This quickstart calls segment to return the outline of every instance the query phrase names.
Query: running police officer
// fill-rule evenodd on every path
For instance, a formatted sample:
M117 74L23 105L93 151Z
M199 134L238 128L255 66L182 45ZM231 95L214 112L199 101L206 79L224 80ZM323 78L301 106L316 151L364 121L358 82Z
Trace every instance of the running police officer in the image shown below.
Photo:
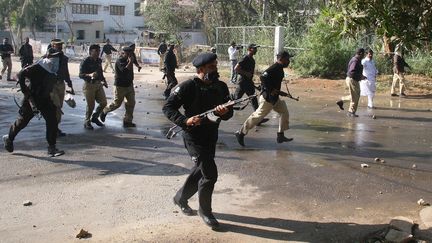
M13 142L18 133L25 127L35 115L39 111L46 122L46 139L48 143L48 156L53 157L63 155L64 151L58 150L56 147L57 127L56 111L57 109L51 98L54 86L57 81L56 72L57 71L60 53L53 53L42 59L36 63L21 70L18 74L20 88L24 95L23 101L19 111L19 117L10 128L9 134L3 136L4 146L8 152L13 152L14 149ZM26 86L26 79L30 80L30 85Z
M176 56L174 52L174 48L175 44L171 43L165 56L165 61L164 61L167 80L167 87L164 92L164 95L166 99L168 98L171 92L171 89L176 86L178 82L175 76L175 69L178 68L177 60Z
M272 110L276 111L280 115L279 124L279 129L277 135L277 143L290 142L293 138L287 138L283 135L285 130L289 129L289 113L285 101L281 100L279 97L281 89L281 83L284 77L284 73L283 68L287 68L290 62L289 58L291 57L288 52L284 51L277 55L277 62L271 66L261 75L262 87L263 92L259 100L259 106L257 110L249 116L242 126L240 130L235 133L237 140L241 146L245 146L244 141L244 136L254 127Z
M114 73L114 69L112 65L112 52L117 52L117 50L110 44L110 40L108 39L106 39L106 44L103 46L102 51L100 57L101 59L102 57L102 55L105 54L105 65L103 71L106 72L106 70L108 67L109 66L112 70L113 74Z
M100 114L107 104L106 96L104 91L103 86L108 87L106 80L103 74L102 65L102 61L99 57L100 51L100 45L94 44L89 47L89 52L90 56L83 60L80 67L79 77L85 81L83 85L83 92L85 96L87 104L86 109L84 128L89 130L93 130L91 123L95 123L98 126L102 127L104 125L99 119ZM100 103L93 114L93 111L95 106L95 102Z
M100 120L104 123L107 113L115 110L120 107L125 99L125 115L123 121L123 127L136 127L136 124L132 122L133 117L133 113L135 105L135 92L133 84L134 76L133 68L134 64L134 60L133 49L130 47L124 47L120 57L116 62L115 66L114 97L114 101L106 107L103 110L100 116Z
M29 43L29 37L26 37L25 39L25 43L20 47L19 52L21 64L22 69L23 68L32 64L33 62L34 57L33 56L33 51L32 47Z
M164 114L173 122L184 129L183 135L185 146L194 163L191 172L183 186L176 194L174 198L174 203L179 206L182 212L187 215L193 215L193 210L188 206L188 201L198 190L199 204L199 214L207 225L213 228L217 228L220 225L212 213L212 195L218 175L217 168L214 160L219 124L219 120L227 120L232 117L233 113L232 109L220 105L228 101L229 95L229 91L227 85L218 79L219 75L217 71L217 55L213 53L204 53L196 57L192 63L197 69L197 76L180 84L169 97L163 108ZM212 115L213 119L210 117L201 118L196 115L216 107L216 111ZM185 109L184 115L179 112L181 105Z

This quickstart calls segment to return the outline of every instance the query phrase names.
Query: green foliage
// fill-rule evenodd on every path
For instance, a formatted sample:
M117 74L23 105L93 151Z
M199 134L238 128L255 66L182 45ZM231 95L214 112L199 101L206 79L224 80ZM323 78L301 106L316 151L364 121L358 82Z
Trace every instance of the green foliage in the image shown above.
M343 27L334 22L335 14L330 10L324 10L318 19L308 32L303 41L304 51L300 52L294 59L292 66L294 69L302 75L309 75L330 78L337 76L344 76L348 62L355 52L356 44L352 41L343 38L343 37L340 33Z
M393 70L392 69L393 65L392 63L392 59L390 55L379 55L375 54L374 57L375 63L377 68L380 75L389 75L393 74Z
M410 65L411 69L410 72L416 74L425 75L429 77L432 77L432 56L428 53L421 53L421 52L404 58L406 58L406 62Z

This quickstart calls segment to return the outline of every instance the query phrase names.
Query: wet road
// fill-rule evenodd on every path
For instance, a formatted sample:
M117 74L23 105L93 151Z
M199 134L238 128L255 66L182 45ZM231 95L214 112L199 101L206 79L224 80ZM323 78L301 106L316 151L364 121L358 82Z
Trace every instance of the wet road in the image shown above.
M299 102L287 99L290 116L290 129L285 135L295 138L291 143L276 144L277 116L274 112L269 114L270 121L245 136L246 148L238 145L233 134L252 111L251 105L242 111L236 112L232 119L221 124L216 160L219 168L220 179L216 187L214 208L218 218L224 221L229 231L235 235L245 235L256 240L282 240L316 242L342 242L358 239L367 233L380 228L393 217L400 215L417 219L419 208L415 202L420 198L432 202L432 99L419 96L403 98L392 98L380 93L375 102L378 109L367 111L365 101L359 105L359 118L349 118L336 107L335 101L341 92L337 90L326 91L306 89L292 84L291 93L301 96ZM81 91L82 81L74 78L77 106L74 110L65 104L61 129L69 135L59 140L59 148L65 149L67 154L57 159L44 159L46 149L44 121L35 120L15 138L15 154L9 154L3 150L0 176L0 188L14 187L25 188L27 183L49 184L62 183L72 184L98 180L101 176L120 175L140 175L134 180L153 183L148 177L160 182L158 190L163 190L157 197L149 200L154 204L165 202L181 184L191 165L179 136L169 141L163 137L171 124L161 113L163 85L154 74L143 74L136 83L137 103L133 121L139 126L135 129L122 129L123 107L108 115L105 128L97 128L93 131L84 131L83 126L85 107ZM6 135L9 125L15 120L17 108L13 102L13 85L2 81L0 88L0 133ZM157 211L145 215L145 218L156 218L165 213ZM166 177L180 177L176 181L163 183ZM111 87L106 90L108 101L112 100ZM127 222L144 220L123 216ZM37 175L37 180L29 181L28 175ZM374 162L376 157L384 159L386 163ZM272 227L272 230L253 228L258 226ZM368 168L360 168L362 163L370 164ZM122 221L117 219L115 225L122 225ZM230 176L240 179L234 183ZM17 222L17 231L22 230ZM3 198L3 204L9 200Z

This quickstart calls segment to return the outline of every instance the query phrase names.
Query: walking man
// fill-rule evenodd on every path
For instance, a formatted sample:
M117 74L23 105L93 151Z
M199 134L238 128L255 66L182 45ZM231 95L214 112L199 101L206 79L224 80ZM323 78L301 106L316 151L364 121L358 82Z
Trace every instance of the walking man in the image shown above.
M166 100L167 99L171 93L171 89L176 86L178 82L175 76L175 69L178 68L177 60L176 56L174 52L174 45L175 44L171 43L166 54L164 64L165 64L167 83L167 87L164 92L164 96Z
M378 73L378 71L375 65L375 61L373 59L373 53L372 49L368 49L366 57L362 60L363 70L363 75L367 78L361 81L360 80L360 84L361 96L367 96L368 98L368 103L367 107L370 109L374 109L375 107L373 103L374 95L375 97L376 87L376 77Z
M53 95L52 100L57 108L57 119L59 125L63 114L62 109L66 90L65 81L68 87L67 92L73 95L75 94L72 84L68 67L68 57L64 54L63 50L63 46L64 42L59 39L51 39L51 47L48 51L48 53L58 53L59 61L59 65L57 73L58 78L56 83L54 87L52 95ZM57 137L63 137L67 135L60 129L58 124L58 128Z
M287 107L286 102L280 99L279 97L281 90L281 84L284 77L284 73L283 68L288 67L291 57L288 52L284 51L277 54L277 62L268 68L261 76L262 93L259 99L259 108L249 116L242 126L240 130L235 133L238 142L241 146L245 146L244 141L245 135L254 127L272 110L276 111L280 115L279 122L279 127L277 135L277 143L288 142L294 140L291 138L286 138L283 132L289 129L289 113Z
M229 58L230 62L230 67L231 75L230 82L234 84L238 83L237 82L237 73L235 70L238 60L237 61L238 54L238 50L242 48L242 46L236 46L236 42L232 41L229 48L228 49Z
M33 51L32 47L29 43L29 39L27 36L25 39L25 43L23 44L19 50L20 59L21 63L21 67L23 68L32 64L33 62L34 57L33 56Z
M22 104L19 111L19 116L12 126L10 127L9 134L3 136L4 146L8 152L13 152L14 148L13 142L18 133L27 126L31 119L39 112L46 121L46 139L48 143L48 156L53 157L59 156L64 154L64 151L58 150L56 147L56 141L58 126L56 115L56 107L51 99L52 95L53 87L57 81L56 72L58 67L59 57L59 53L53 53L42 59L38 63L28 66L20 71L18 74L19 84L24 96ZM30 80L30 85L26 86L26 79Z
M106 72L106 70L108 67L109 66L112 70L113 74L114 73L114 69L112 65L112 52L117 52L117 50L110 44L110 40L108 38L106 41L106 44L103 46L100 58L102 58L102 55L105 54L105 65L103 71Z
M348 117L359 117L356 113L360 96L360 87L359 82L367 77L363 77L363 67L361 61L365 55L365 51L362 47L356 50L356 56L352 57L348 64L348 69L347 73L346 84L349 90L350 95L342 97L341 100L337 101L336 103L342 111L344 110L343 105L345 101L350 101L350 105L349 110L347 114Z
M183 138L186 148L194 163L194 166L191 171L183 186L176 194L174 198L174 203L180 208L183 213L190 216L193 215L193 210L188 206L188 201L197 191L199 199L199 208L198 212L205 224L214 229L218 228L219 224L212 212L212 195L216 181L218 176L217 167L214 160L220 120L227 120L233 116L233 109L220 105L228 101L229 92L226 84L218 79L219 75L217 71L217 55L213 53L204 53L196 57L192 62L197 70L197 76L182 83L177 87L169 97L163 108L164 114L173 122L184 129ZM196 115L216 107L216 111L211 115L214 119L207 117L202 118ZM182 105L185 111L183 115L179 110Z
M394 56L393 59L393 72L394 72L392 85L391 88L391 96L398 96L396 93L396 86L399 81L399 96L402 97L406 97L405 90L406 89L404 73L405 73L405 67L411 68L410 67L407 63L406 63L404 58L403 57L403 50L401 49L400 51L396 51Z
M1 72L0 79L2 79L2 77L7 68L7 81L16 81L16 80L11 78L12 65L11 54L15 53L14 52L13 46L9 44L9 40L8 38L4 38L3 43L4 44L0 45L0 52L2 59L3 64L3 68Z
M103 74L102 65L102 61L99 57L100 51L100 46L96 44L92 44L89 48L89 52L90 56L83 60L80 66L80 70L79 77L85 81L83 85L83 92L87 102L85 118L84 127L85 129L92 130L94 129L91 123L95 123L98 127L102 127L105 125L98 119L101 113L107 104L106 96L103 87L109 88L105 78ZM95 101L99 104L94 113L93 113L95 106Z
M134 76L133 68L134 64L134 55L132 55L133 51L132 47L124 47L120 57L116 62L115 67L114 95L114 101L102 110L104 111L100 115L100 121L105 122L106 117L107 113L115 110L120 107L125 99L125 114L123 120L123 127L136 127L136 124L132 122L133 118L133 113L135 105L135 92L133 84Z

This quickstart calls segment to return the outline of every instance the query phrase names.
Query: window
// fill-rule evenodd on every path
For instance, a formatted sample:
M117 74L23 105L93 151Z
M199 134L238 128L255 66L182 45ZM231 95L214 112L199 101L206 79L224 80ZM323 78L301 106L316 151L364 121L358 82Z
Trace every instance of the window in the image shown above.
M90 14L97 15L98 13L98 5L90 4L71 4L72 6L72 14Z
M134 15L137 16L142 16L141 9L141 3L137 2L139 3L135 3L134 6Z
M95 38L98 39L100 38L100 31L97 30L95 33Z
M77 40L84 40L85 38L85 31L83 30L77 30Z
M125 14L125 6L111 5L110 6L110 15L119 15L124 16Z

